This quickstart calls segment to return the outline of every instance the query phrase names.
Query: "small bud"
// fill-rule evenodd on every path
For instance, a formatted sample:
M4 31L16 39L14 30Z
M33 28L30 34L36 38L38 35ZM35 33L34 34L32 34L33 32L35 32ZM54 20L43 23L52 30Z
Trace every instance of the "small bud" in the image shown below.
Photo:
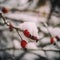
M26 48L27 42L24 40L21 41L21 46L22 48Z
M60 38L57 36L54 37L58 40L56 41L60 41Z
M29 30L24 30L23 32L25 36L29 38L31 36L29 32L27 31Z
M9 26L9 30L12 31L13 31L13 26L10 22Z

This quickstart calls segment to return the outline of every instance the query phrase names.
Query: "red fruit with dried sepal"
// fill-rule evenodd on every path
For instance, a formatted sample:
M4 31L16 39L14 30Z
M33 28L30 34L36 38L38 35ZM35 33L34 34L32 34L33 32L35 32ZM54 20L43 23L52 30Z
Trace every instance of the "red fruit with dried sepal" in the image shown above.
M9 9L5 7L3 7L2 10L3 13L8 13L9 11Z
M53 44L54 43L54 39L53 36L50 40L50 43Z
M27 29L23 31L23 32L26 37L30 38L31 35L30 34L28 30Z
M31 36L31 39L35 40L37 43L38 40L36 36Z
M24 40L21 41L21 46L22 48L26 48L27 42Z

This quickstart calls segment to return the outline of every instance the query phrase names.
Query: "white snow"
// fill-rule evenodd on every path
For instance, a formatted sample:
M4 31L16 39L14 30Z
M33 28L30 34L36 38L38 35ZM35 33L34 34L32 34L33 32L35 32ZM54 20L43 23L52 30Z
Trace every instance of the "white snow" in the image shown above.
M13 43L15 48L21 48L20 43L18 40L14 40L12 41Z
M31 43L33 42L29 42L26 47L28 48L26 49L37 49L38 48L36 44L36 42Z

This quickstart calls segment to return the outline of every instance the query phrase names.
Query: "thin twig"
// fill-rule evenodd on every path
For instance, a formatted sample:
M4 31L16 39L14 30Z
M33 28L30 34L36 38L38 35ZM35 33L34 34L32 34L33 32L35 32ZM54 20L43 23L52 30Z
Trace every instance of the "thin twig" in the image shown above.
M40 48L36 49L30 48L32 49L26 49L29 51L55 51L59 52L60 50L58 49L46 49ZM0 48L0 51L11 50L23 50L23 48L17 48L11 47L13 48Z
M21 39L22 40L21 34L20 36L18 29L19 31L19 28L17 28L13 26L11 27L14 28L18 34ZM8 27L9 25L6 21L6 20L2 15L1 13L0 15L2 18L4 22Z
M16 28L16 31L21 39L22 40L23 40L20 34L19 33L19 32Z
M5 16L4 18L1 12L0 14L0 16L3 20L5 25L6 24L8 27L9 25L6 21ZM21 29L13 26L13 28L18 30L23 31Z
M42 24L46 27L48 32L50 36L51 38L52 36L52 35L49 30L48 27L47 23L43 23L42 21Z

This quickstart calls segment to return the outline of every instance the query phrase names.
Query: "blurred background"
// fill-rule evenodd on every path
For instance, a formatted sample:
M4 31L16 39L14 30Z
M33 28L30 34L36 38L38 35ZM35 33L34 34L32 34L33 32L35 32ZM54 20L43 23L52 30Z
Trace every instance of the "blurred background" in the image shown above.
M20 30L19 32L23 39L26 39L24 40L28 41L28 43L27 47L28 51L27 51L23 49L22 48L20 44L21 44L20 41L21 40L19 36L15 30L11 32L10 30L9 32L9 27L3 23L5 22L3 20L0 16L0 60L59 60L60 58L60 40L58 42L55 38L56 42L55 40L55 45L50 43L50 35L54 36L52 37L58 36L60 38L60 0L0 0L0 13L2 13L2 14L5 18L7 22L10 22L15 26L21 29L22 29L23 26L23 29L29 27L28 30L31 30L30 33L33 34L32 32L34 31L34 35L38 34L36 32L37 29L38 30L39 40L38 42L32 41L30 41L30 39L24 36L24 35ZM3 7L7 8L8 12L7 13L3 13L2 11ZM43 24L46 23L47 25L47 27ZM36 26L33 26L33 23L36 25ZM29 22L31 22L30 26L29 23ZM22 24L22 26L19 25ZM25 21L25 25L24 23ZM35 27L33 28L31 27ZM36 27L36 29L35 28Z

